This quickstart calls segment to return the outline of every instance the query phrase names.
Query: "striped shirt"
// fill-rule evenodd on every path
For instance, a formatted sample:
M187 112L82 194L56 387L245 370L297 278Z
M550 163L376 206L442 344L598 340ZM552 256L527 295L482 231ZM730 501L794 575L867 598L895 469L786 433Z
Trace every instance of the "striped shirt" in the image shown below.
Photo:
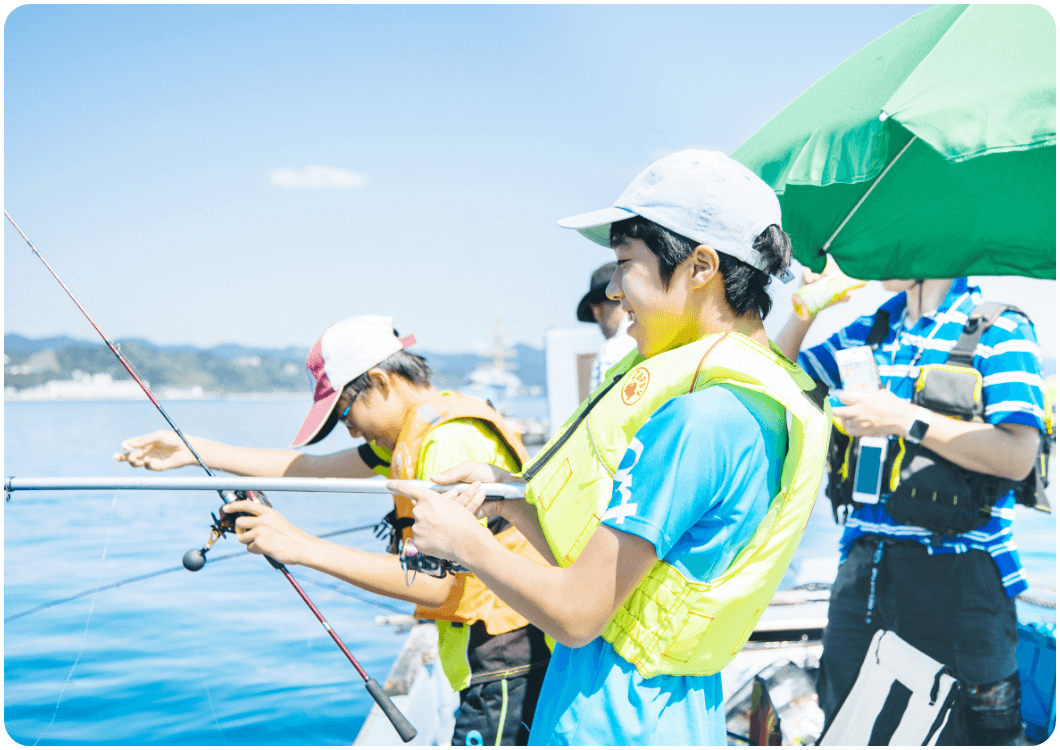
M1039 350L1032 323L1020 314L1005 312L984 332L975 351L972 365L982 374L986 423L1031 425L1044 432L1044 401ZM945 363L973 309L983 300L979 288L969 285L966 278L957 278L939 308L910 326L905 319L906 293L900 293L880 307L890 314L891 328L874 355L884 387L903 400L911 401L921 365ZM932 545L932 534L924 528L900 524L885 511L886 492L879 503L851 510L840 543L841 559L845 559L851 543L860 536L867 534L917 540L928 547L929 554L963 553L971 549L986 550L997 564L1007 596L1012 597L1028 588L1011 531L1015 500L1012 491L996 500L988 523L963 535L942 538L940 545ZM835 354L838 350L865 345L874 317L864 315L819 345L799 353L799 364L810 374L837 390L841 385Z

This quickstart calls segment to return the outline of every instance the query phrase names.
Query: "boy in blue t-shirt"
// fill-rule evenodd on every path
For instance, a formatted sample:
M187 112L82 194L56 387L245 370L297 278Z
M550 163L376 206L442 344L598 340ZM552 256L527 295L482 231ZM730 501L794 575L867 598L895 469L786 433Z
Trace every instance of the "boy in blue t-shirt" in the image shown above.
M534 508L524 501L484 502L480 486L443 496L402 482L391 482L391 490L416 499L414 541L420 550L463 563L512 607L557 640L531 729L530 744L724 744L726 736L719 675L646 677L600 635L659 560L667 562L688 581L709 581L726 569L753 536L778 489L788 446L785 412L774 400L745 390L716 386L668 400L640 426L620 462L607 512L578 557L569 566L522 564L475 530L480 525L463 504L483 515L500 514L516 525L549 561L554 561ZM790 261L790 241L780 229L779 203L769 187L742 166L719 153L688 151L665 157L640 175L609 209L560 222L614 249L618 266L606 293L628 313L639 353L648 359L716 333L738 333L767 350L770 345L761 321L772 305L766 289L771 274L783 273ZM467 463L431 478L438 483L511 481L511 475L488 465Z
M639 537L653 544L658 558L675 566L689 578L707 582L723 572L753 535L780 485L780 469L788 447L784 412L774 400L721 385L668 401L640 428L626 452L614 481L614 493L601 524ZM581 649L557 644L552 657L555 668L548 671L541 693L552 697L535 716L530 744L614 744L620 740L628 744L725 745L726 738L720 674L693 677L662 675L647 680L599 636Z

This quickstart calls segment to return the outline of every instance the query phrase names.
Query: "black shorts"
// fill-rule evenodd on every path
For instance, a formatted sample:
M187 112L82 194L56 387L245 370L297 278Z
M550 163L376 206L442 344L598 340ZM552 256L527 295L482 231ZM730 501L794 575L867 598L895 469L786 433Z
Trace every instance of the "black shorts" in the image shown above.
M453 746L476 745L527 745L529 731L550 655L543 633L533 625L495 636L488 636L481 621L471 625L468 661L472 671L472 684L460 693L461 701L451 742Z

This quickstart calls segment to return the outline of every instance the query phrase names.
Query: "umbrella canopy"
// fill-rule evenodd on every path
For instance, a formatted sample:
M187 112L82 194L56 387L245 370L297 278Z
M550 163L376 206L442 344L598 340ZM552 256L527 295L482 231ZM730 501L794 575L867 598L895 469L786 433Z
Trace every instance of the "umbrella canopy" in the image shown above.
M785 229L792 237L796 259L818 272L824 267L826 250L847 274L861 279L944 278L972 275L1018 275L1042 278L1056 278L1055 25L1048 11L1033 5L938 5L910 19L856 53L796 99L731 155L769 182L780 197Z

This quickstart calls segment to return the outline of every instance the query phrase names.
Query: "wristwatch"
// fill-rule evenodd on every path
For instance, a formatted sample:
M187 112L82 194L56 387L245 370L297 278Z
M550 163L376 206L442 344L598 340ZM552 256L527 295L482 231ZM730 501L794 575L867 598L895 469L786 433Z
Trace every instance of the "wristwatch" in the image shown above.
M922 406L919 407L915 418L905 437L906 441L913 444L919 444L925 437L929 427L932 412Z

